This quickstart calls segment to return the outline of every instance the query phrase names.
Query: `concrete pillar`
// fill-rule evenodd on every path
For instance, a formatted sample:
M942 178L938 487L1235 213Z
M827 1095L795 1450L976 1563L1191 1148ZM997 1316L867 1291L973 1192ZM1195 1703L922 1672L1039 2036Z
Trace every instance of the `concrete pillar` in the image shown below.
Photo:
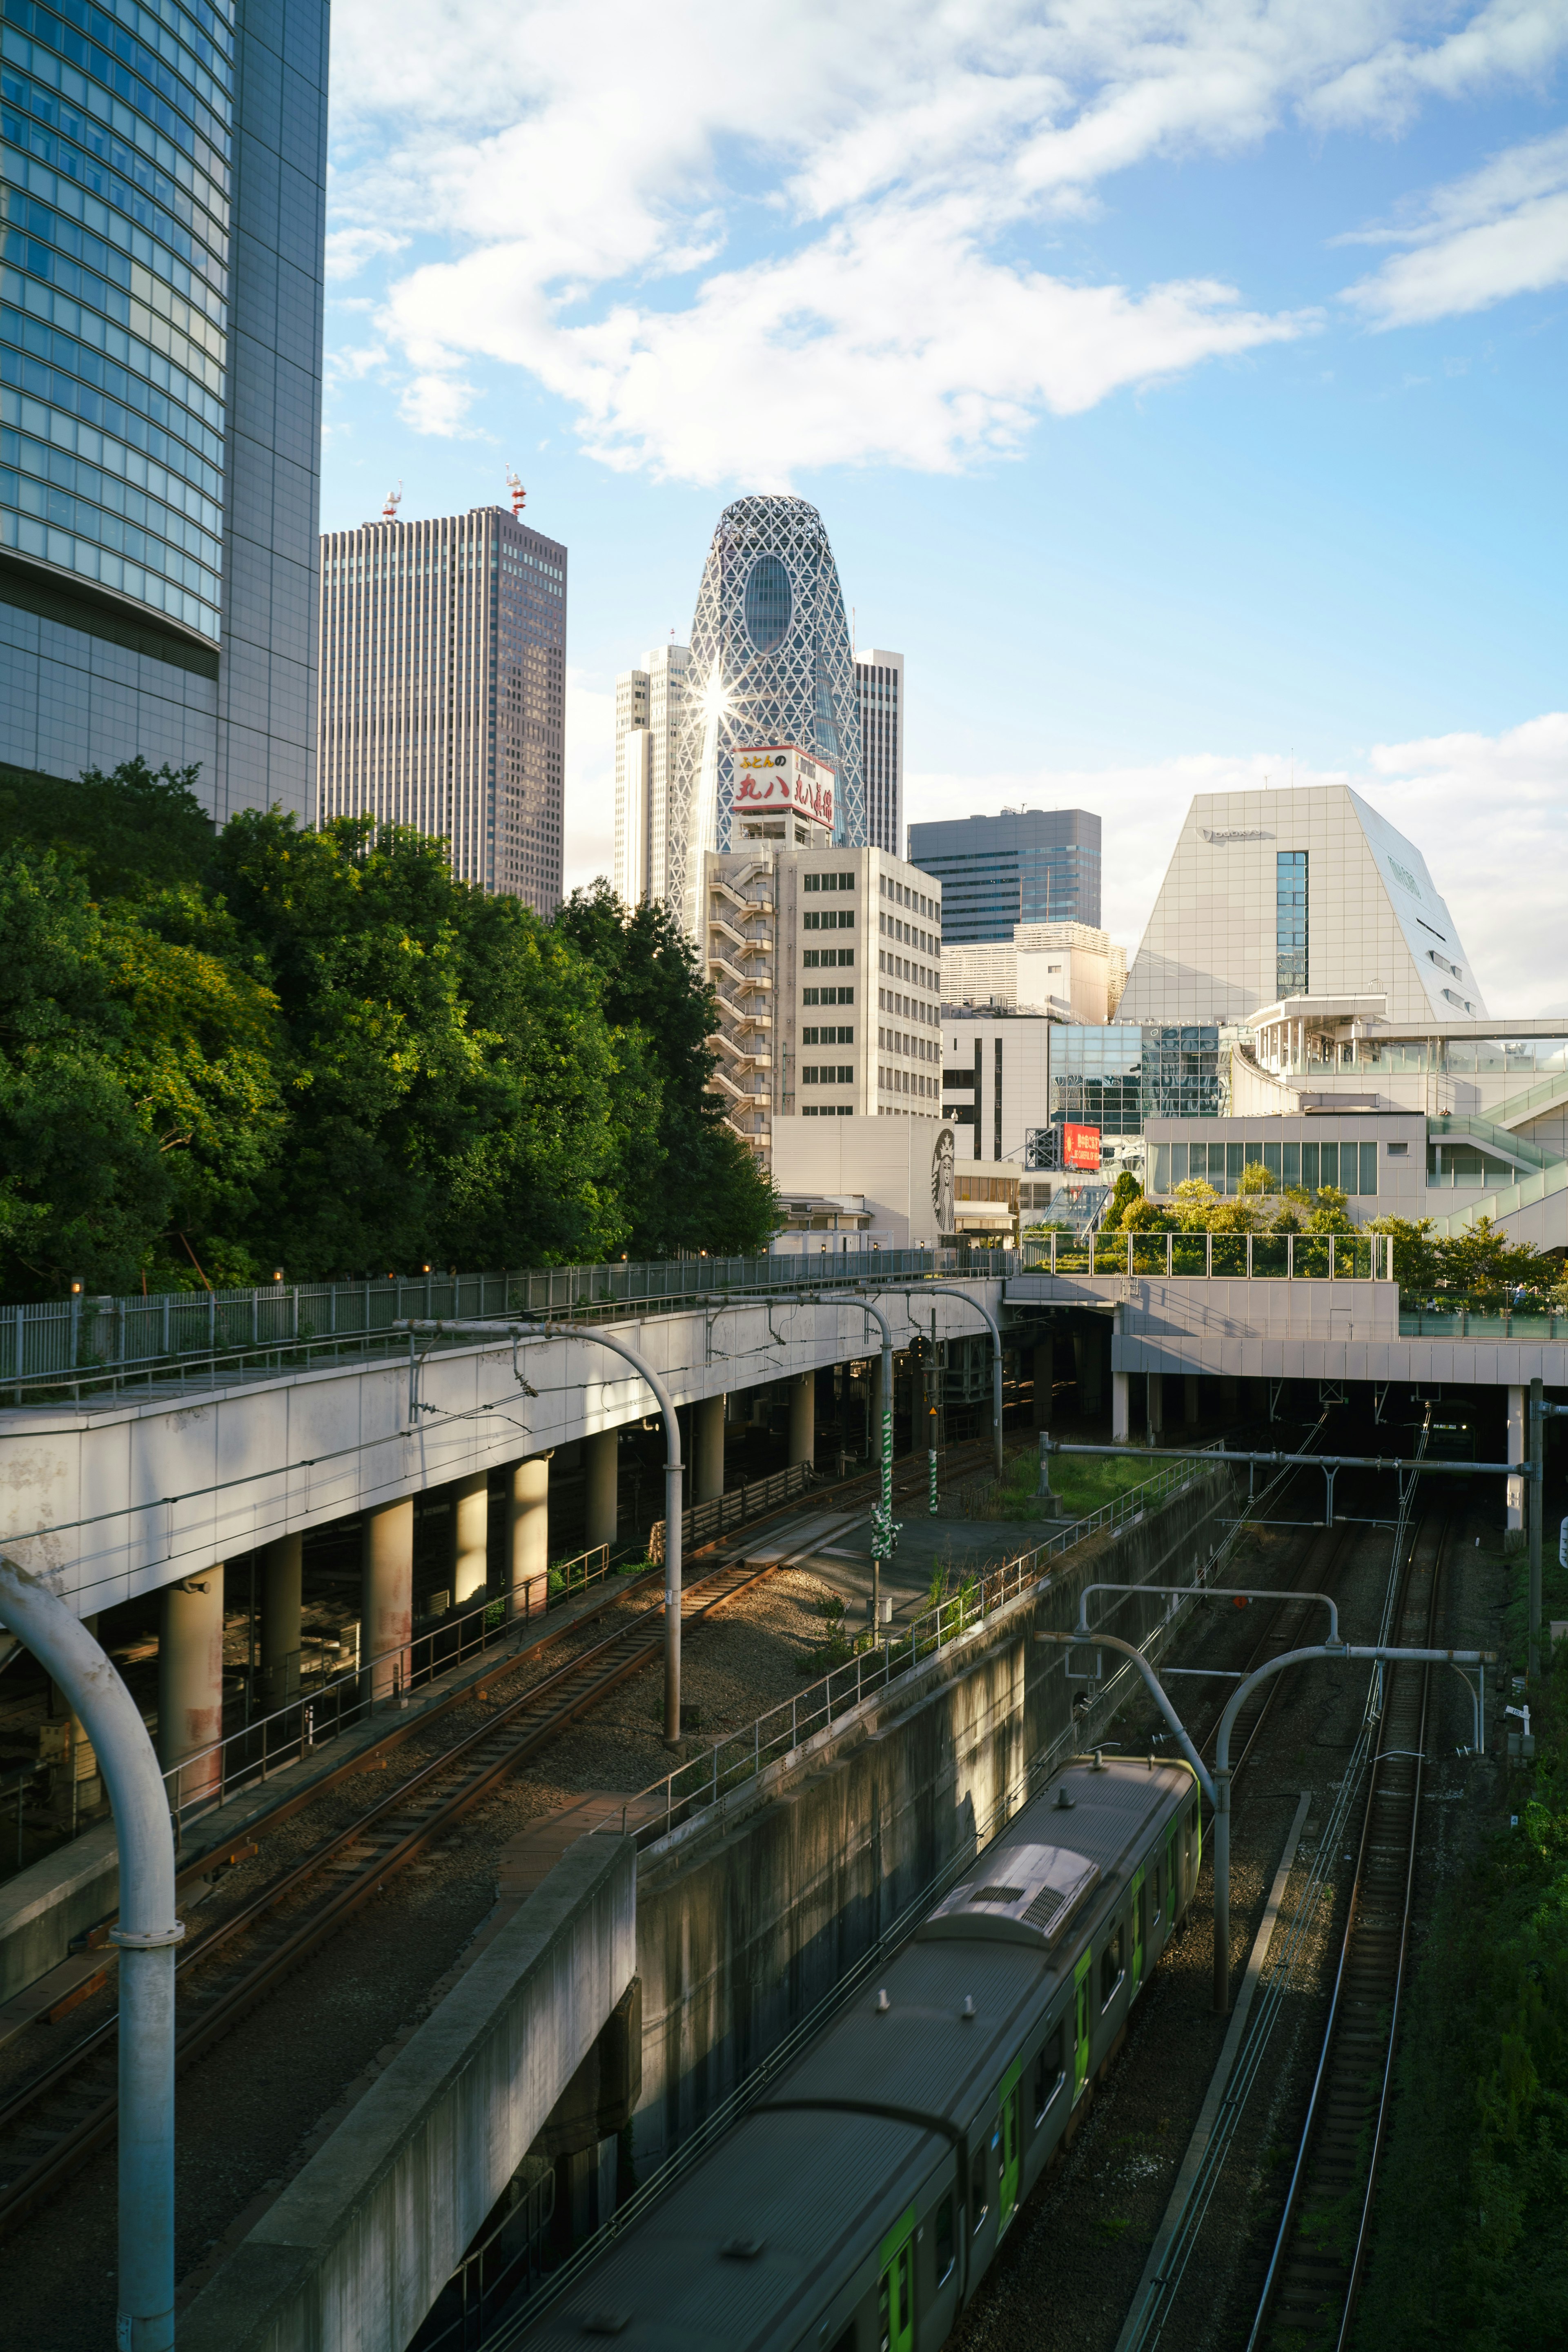
M453 1606L458 1610L481 1593L488 1581L488 1473L480 1472L452 1481L447 1489L450 1505L449 1559Z
M1190 1428L1195 1426L1200 1419L1200 1380L1198 1376L1184 1375L1184 1418L1185 1425Z
M365 1687L372 1701L385 1701L407 1687L413 1607L414 1505L412 1496L365 1512L362 1538L362 1657L367 1668Z
M618 1431L612 1430L594 1433L583 1442L585 1479L585 1543L589 1548L603 1544L615 1548L618 1528Z
M815 1459L815 1426L816 1375L813 1370L797 1375L790 1383L789 1462L792 1467L799 1464L812 1465Z
M258 1655L260 1707L267 1712L287 1706L299 1696L301 1636L302 1534L281 1537L260 1549L262 1583Z
M725 1398L721 1395L698 1401L692 1410L692 1502L700 1503L721 1496L724 1489L724 1449Z
M171 1802L182 1810L216 1796L221 1778L221 1759L214 1745L221 1738L225 1570L222 1562L163 1588L160 1593L158 1756L164 1769L197 1756L170 1785Z
M1051 1424L1054 1370L1054 1344L1051 1339L1037 1342L1033 1350L1034 1423L1037 1430L1048 1428Z
M1111 1374L1112 1418L1111 1442L1119 1445L1131 1443L1131 1419L1130 1374L1123 1370L1113 1370Z
M1523 1463L1527 1458L1526 1388L1511 1384L1507 1390L1507 1452L1504 1459L1511 1463ZM1525 1529L1525 1480L1521 1477L1506 1480L1505 1536L1522 1541Z
M1149 1444L1155 1444L1163 1432L1163 1374L1151 1370L1147 1376L1147 1417Z
M508 1540L510 1613L515 1619L542 1614L547 1605L549 1561L549 1454L543 1454L512 1465L508 1476Z

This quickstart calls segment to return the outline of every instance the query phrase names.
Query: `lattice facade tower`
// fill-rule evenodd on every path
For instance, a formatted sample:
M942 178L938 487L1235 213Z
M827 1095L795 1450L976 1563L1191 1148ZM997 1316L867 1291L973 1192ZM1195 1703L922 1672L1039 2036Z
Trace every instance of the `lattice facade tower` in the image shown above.
M321 817L364 813L448 839L454 873L488 889L519 898L547 917L562 899L566 549L496 506L416 523L384 520L323 538L321 664Z
M719 751L745 744L793 744L837 770L835 839L853 847L867 843L866 807L857 687L847 615L834 557L821 516L809 503L790 495L752 495L731 503L721 514L704 567L693 624L676 810L672 810L666 894L693 937L700 935L701 854L732 848L731 788L719 781Z

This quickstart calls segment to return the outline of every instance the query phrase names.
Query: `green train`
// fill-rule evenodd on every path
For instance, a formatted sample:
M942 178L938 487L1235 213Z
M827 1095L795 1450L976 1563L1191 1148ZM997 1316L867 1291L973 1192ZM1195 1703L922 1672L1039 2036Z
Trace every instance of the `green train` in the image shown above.
M934 2352L975 2292L1021 2206L1058 2147L1190 1900L1197 1879L1201 1840L1198 1788L1182 1762L1078 1759L1058 1773L921 1924L874 1986L846 2006L771 2095L758 2105L521 2337L532 2352L607 2336L634 2352Z

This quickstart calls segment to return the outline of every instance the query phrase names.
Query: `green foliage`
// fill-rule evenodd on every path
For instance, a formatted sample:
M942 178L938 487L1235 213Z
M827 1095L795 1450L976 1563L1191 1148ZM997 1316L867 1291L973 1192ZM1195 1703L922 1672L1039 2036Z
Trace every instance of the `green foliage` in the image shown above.
M140 756L106 775L94 768L74 782L0 767L0 847L50 852L79 867L93 898L143 897L159 890L197 881L212 854L214 825L193 791L198 768L151 770Z
M1143 1188L1129 1169L1124 1168L1118 1174L1103 1220L1103 1231L1134 1230L1125 1223L1129 1212L1137 1204L1144 1200Z
M626 914L603 888L547 926L524 907L454 880L441 843L362 818L311 831L276 813L247 812L216 834L190 789L195 771L153 774L139 761L43 794L35 781L0 771L0 1280L10 1297L58 1296L72 1275L100 1289L247 1284L279 1265L300 1280L436 1263L497 1265L763 1245L775 1222L771 1190L706 1093L714 1010L688 945L661 908Z
M1432 1218L1415 1221L1390 1217L1375 1220L1368 1229L1393 1235L1394 1276L1404 1297L1412 1302L1431 1298L1478 1302L1499 1301L1522 1289L1542 1310L1562 1296L1563 1269L1560 1263L1526 1244L1510 1243L1486 1217L1455 1235L1437 1237Z
M623 1066L620 1188L631 1222L630 1255L650 1257L701 1249L732 1255L762 1252L780 1221L776 1198L748 1148L725 1119L721 1099L708 1090L717 1058L708 1041L721 1028L718 1001L700 977L693 947L666 907L647 902L629 911L602 878L591 891L576 890L555 917L555 929L574 943L604 977L604 1011L614 1027Z
M1390 2352L1501 2352L1568 2339L1568 2248L1561 2221L1568 2189L1568 1644L1560 1644L1551 1669L1531 1689L1537 1757L1531 1778L1509 1799L1520 1817L1442 1896L1410 2002L1400 2056L1400 2095L1381 2192L1378 2230L1357 2342L1377 2343Z

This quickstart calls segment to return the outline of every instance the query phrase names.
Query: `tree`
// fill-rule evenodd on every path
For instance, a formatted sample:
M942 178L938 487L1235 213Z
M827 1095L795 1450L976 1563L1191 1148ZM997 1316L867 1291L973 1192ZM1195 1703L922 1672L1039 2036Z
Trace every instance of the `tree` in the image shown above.
M629 1084L641 1086L643 1104L658 1106L648 1125L625 1118L621 1183L631 1221L630 1254L651 1257L702 1249L728 1255L763 1251L779 1222L776 1197L745 1143L726 1122L721 1099L708 1090L718 1058L710 1042L721 1025L718 1001L701 978L693 947L663 902L647 902L628 910L603 877L589 890L577 890L557 913L554 929L575 944L604 977L604 1009L615 1031Z
M1128 1212L1144 1199L1144 1189L1130 1170L1123 1168L1118 1174L1105 1214L1101 1230L1108 1233L1116 1230L1134 1230L1126 1222Z
M93 898L142 898L167 887L196 882L212 855L215 835L212 822L194 792L199 767L152 769L138 756L107 774L91 768L73 782L0 768L0 845L50 851L82 872Z

